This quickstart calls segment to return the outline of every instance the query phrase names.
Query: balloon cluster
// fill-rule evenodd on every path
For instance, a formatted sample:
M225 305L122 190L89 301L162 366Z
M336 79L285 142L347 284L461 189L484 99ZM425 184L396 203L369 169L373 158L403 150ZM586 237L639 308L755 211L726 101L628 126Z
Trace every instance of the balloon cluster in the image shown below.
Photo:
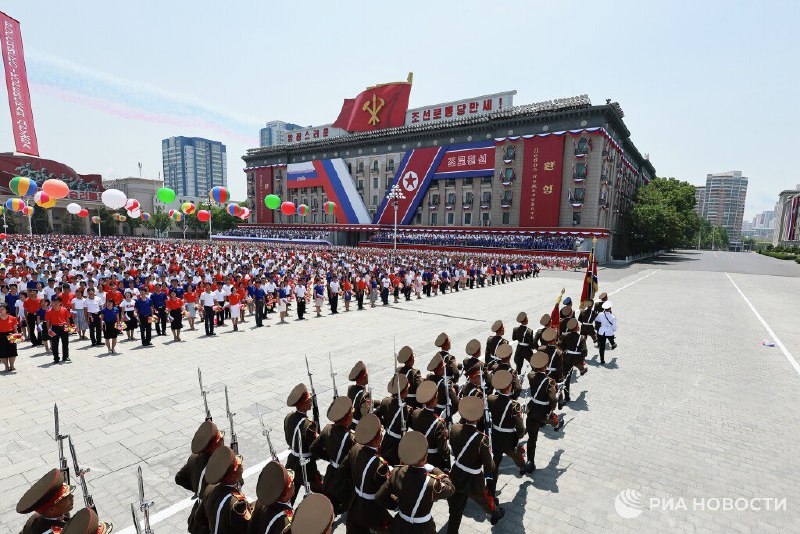
M272 194L268 194L263 200L266 207L273 210L278 209L285 215L289 216L296 214L303 216L307 216L310 211L309 205L304 204L296 205L290 201L286 201L282 202L279 196ZM323 203L323 208L326 213L332 215L335 211L336 204L331 201Z

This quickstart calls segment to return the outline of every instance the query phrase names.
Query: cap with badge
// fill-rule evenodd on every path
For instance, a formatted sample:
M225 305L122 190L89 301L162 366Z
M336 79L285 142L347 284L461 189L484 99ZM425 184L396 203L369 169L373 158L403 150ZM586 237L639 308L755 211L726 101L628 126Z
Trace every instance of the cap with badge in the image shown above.
M352 400L346 396L339 396L332 403L327 412L328 419L333 422L337 422L345 418L349 414L353 407Z
M572 315L572 307L568 305L565 305L565 306L561 308L560 313L561 317L568 317Z
M366 371L366 367L363 361L358 361L351 370L347 378L351 381L355 381Z
M403 346L398 353L397 360L400 363L404 364L408 362L414 354L412 349L408 346Z
M468 377L472 377L480 373L483 367L481 360L475 360L472 364L465 368L465 375Z
M437 353L432 358L427 366L427 370L432 372L436 370L439 366L443 365L444 361L441 355Z
M512 354L512 349L510 345L506 343L502 343L496 348L495 353L495 357L499 359L504 360L510 358Z
M555 329L551 328L546 328L542 333L542 337L541 335L542 340L548 343L554 341L557 337L557 332Z
M491 328L491 332L497 333L503 326L503 324L502 320L497 320L492 324Z
M437 337L435 341L435 346L440 348L446 344L449 339L448 335L446 333L442 332Z
M579 323L577 319L573 317L572 319L571 317L567 323L567 330L573 330L577 328L579 324Z
M563 299L562 304L565 306L570 306L572 305L572 301L571 297L567 297Z
M361 445L365 445L375 439L382 427L380 419L373 413L369 413L360 420L356 428L354 436L355 441Z
M517 316L516 318L517 322L522 323L527 320L527 314L524 312L520 312Z
M593 305L593 301L589 299L585 300L580 304L580 309L584 309L591 308Z
M75 491L75 487L65 484L64 477L61 471L57 469L52 469L35 483L31 488L27 490L17 503L16 511L21 514L27 514L35 511L40 512L49 508Z
M408 465L416 465L424 459L427 453L428 445L427 439L422 433L415 431L408 431L403 437L400 442L398 450L399 456L402 463Z
M392 378L388 384L387 388L388 392L392 395L398 394L398 388L400 392L401 391L405 390L409 383L407 377L402 373L398 373Z
M466 421L475 422L479 421L483 417L484 407L482 399L474 396L466 396L459 401L458 412Z
M293 474L284 468L282 464L276 461L271 461L262 469L257 482L256 492L259 503L263 505L268 506L276 502L289 486L293 478Z
M530 360L530 364L532 368L537 369L541 369L546 368L549 363L550 357L546 352L538 351L531 356Z
M301 383L294 387L287 398L287 406L295 406L302 401L308 398L308 391L306 385Z
M327 497L320 493L312 493L305 498L298 506L295 511L293 517L290 532L294 534L322 534L328 532L329 528L332 524L334 519L334 510L331 502Z
M206 467L205 475L205 479L208 484L216 484L223 480L228 475L235 470L239 465L239 460L233 450L229 447L225 446L220 446L212 455Z
M476 339L471 339L467 344L465 350L466 353L471 356L480 353L481 349L481 342Z
M424 380L418 387L416 393L417 397L417 401L422 404L425 404L430 401L436 396L438 392L438 388L436 383L429 380Z
M91 508L84 508L77 512L69 521L61 532L61 534L109 534L114 530L112 524L99 521L97 514Z
M513 375L509 371L505 370L499 370L494 373L492 377L492 387L497 390L501 391L508 387L512 384L513 379Z
M223 435L212 421L207 421L202 423L195 433L191 443L191 450L193 454L199 454L223 439Z
M546 327L551 321L551 316L548 314L544 314L540 319L540 325L541 325Z

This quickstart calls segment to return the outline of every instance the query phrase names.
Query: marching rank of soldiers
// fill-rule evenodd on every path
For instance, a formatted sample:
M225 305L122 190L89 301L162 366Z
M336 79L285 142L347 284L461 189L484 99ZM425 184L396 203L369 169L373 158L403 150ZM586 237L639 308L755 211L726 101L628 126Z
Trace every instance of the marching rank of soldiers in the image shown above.
M437 350L427 365L424 379L413 350L405 345L396 355L395 371L385 388L388 395L375 402L367 366L360 360L351 368L346 394L339 396L332 364L333 398L326 415L330 423L321 428L318 403L310 370L308 386L300 382L288 394L285 405L293 410L284 419L284 437L289 450L285 465L280 462L269 435L270 430L264 427L272 457L258 476L255 500L248 500L242 492L244 461L240 454L229 407L230 443L225 445L225 433L212 421L206 402L206 418L191 440L191 455L175 476L175 483L193 494L194 502L186 524L189 534L322 534L332 532L336 516L342 516L348 534L438 532L432 509L435 501L446 499L449 511L447 533L457 533L468 501L473 499L493 526L505 516L495 497L500 465L506 455L523 475L534 474L537 438L541 429L549 427L559 433L565 422L556 412L570 401L570 383L575 371L586 373L587 337L597 340L595 317L610 306L604 293L598 303L583 301L577 318L567 298L557 317L543 314L536 329L530 328L527 313L520 312L510 340L518 342L514 350L506 337L503 321L495 321L484 347L474 338L465 345L465 357L460 363L452 351L452 339L444 332L433 341ZM20 514L31 514L21 534L112 533L113 525L100 521L81 469L78 464L71 438L59 434L56 406L56 434L62 466L47 473L22 496L16 508ZM74 487L70 483L70 473L63 451L63 440L67 438L86 506L72 516ZM153 534L140 471L140 510L144 515L144 531L132 504L136 533ZM319 460L328 463L323 476L318 469ZM294 506L302 489L303 499Z

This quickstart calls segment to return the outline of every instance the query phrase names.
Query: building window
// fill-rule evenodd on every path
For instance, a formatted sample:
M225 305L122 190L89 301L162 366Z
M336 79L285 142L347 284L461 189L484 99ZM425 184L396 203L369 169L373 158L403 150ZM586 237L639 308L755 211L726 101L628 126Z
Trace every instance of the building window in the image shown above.
M482 191L481 204L484 205L489 205L491 201L491 192L489 191L484 191L483 193Z
M589 153L591 149L591 144L587 138L580 138L575 148L574 153L577 155L584 155Z
M434 206L438 206L440 202L440 195L437 193L431 195L431 199L429 205Z
M583 203L584 201L585 192L585 188L575 188L573 196L573 202L578 203Z
M361 162L359 162L357 168L357 173L363 173L364 171L364 166L363 161Z
M422 222L422 214L418 211L415 216L415 221L418 225L419 224Z
M510 212L503 212L502 215L502 224L507 225L510 223Z
M455 187L455 179L451 178L449 178L445 180L445 186L448 187Z
M377 195L373 195L372 198L372 206L377 205L378 201L378 197Z
M390 159L387 164L387 171L394 171L395 169L394 159Z
M438 223L438 214L434 212L430 214L430 225L432 226L436 226Z
M454 223L454 213L451 212L447 214L447 224L448 226L452 226Z
M372 172L379 172L379 164L377 160L376 159L373 163L372 168Z
M462 185L466 186L470 185L469 186L473 185L473 178L471 177L467 177L462 180Z
M373 177L373 182L372 187L375 189L379 188L378 187L378 177L376 176L377 177Z
M472 216L471 212L467 212L465 213L464 214L464 225L471 225L471 222Z
M464 195L464 199L463 203L465 208L470 207L472 206L474 198L474 196L472 192L466 192Z
M573 212L573 221L572 219L573 226L577 226L580 225L581 221L581 213L579 212Z
M507 145L504 155L504 160L511 160L515 159L515 153L516 153L515 149L513 145Z
M352 177L352 167L351 163L347 163L348 174L349 173Z
M484 184L491 184L492 182L492 176L485 176L481 178L481 183Z
M490 216L489 212L484 212L481 214L482 224L484 226L489 226L490 220Z
M359 179L358 182L357 189L362 192L364 187L363 180Z

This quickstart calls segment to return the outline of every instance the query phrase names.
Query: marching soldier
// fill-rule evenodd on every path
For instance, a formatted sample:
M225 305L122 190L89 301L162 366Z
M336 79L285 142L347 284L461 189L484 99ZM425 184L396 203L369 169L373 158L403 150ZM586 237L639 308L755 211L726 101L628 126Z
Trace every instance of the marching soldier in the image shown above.
M404 374L408 383L407 403L411 408L415 408L419 406L416 400L416 392L417 388L422 381L421 372L414 368L415 358L413 351L409 346L403 346L398 353L397 361L403 365L396 372Z
M495 355L497 359L490 368L490 370L493 374L499 370L506 370L510 372L513 378L512 382L511 397L515 400L517 400L522 390L521 382L518 375L511 365L510 361L512 353L512 347L508 344L501 344L497 349Z
M417 392L418 400L423 406L413 411L409 428L422 434L428 442L426 453L429 463L444 471L450 470L450 454L446 421L436 414L435 408L437 403L437 385L428 379L420 385ZM401 450L399 458L403 461Z
M386 429L380 449L381 455L392 465L400 464L398 451L399 443L402 438L404 424L408 425L411 419L412 407L405 402L409 389L409 384L404 374L397 373L390 381L387 387L390 396L383 399L376 409L376 413ZM400 393L400 397L403 401L402 412L398 398L398 386Z
M525 465L525 472L529 474L536 470L535 461L535 454L538 435L540 427L550 422L554 424L556 431L563 429L564 421L556 416L554 412L557 402L557 383L547 375L547 367L551 358L544 352L537 352L532 355L530 362L533 370L527 375L531 392L531 396L528 406L526 424L528 436L527 449L527 461Z
M348 461L348 454L353 444L352 436L349 429L353 419L353 408L350 399L345 396L340 396L334 400L327 413L328 419L334 423L325 426L309 449L315 460L320 459L329 462L322 484L322 492L331 500L336 514L342 514L347 510L353 495L353 487L351 483L350 467Z
M436 406L436 412L438 416L443 414L448 423L452 421L452 415L457 409L458 399L454 383L450 378L446 383L444 374L445 372L445 366L444 361L440 353L436 353L432 358L427 367L430 372L426 379L435 383L437 387L438 395L438 400ZM448 404L448 396L450 408L447 413ZM421 405L424 403L418 399Z
M197 510L202 506L201 497L207 485L204 476L209 459L215 450L224 444L223 434L212 421L206 421L200 425L192 440L191 447L192 453L185 464L175 476L175 483L186 490L193 492L196 499L188 518L188 532L192 534L205 534L209 532L208 526L204 520L200 522L194 521Z
M487 341L485 351L485 362L488 367L495 359L495 351L500 344L509 343L502 337L504 334L504 326L502 320L497 320L492 325L491 330L494 335L488 338Z
M599 329L599 323L596 318L603 310L603 304L608 300L608 296L606 292L603 292L598 295L598 301L594 302L590 319L593 324L595 328L596 333ZM598 341L595 336L594 342L596 347L598 347Z
M474 361L470 367L465 369L465 373L467 380L464 385L461 386L459 393L459 407L462 400L466 397L476 397L482 400L483 396L483 392L481 388L481 374L483 371L483 364L479 361Z
M575 316L573 309L570 305L566 305L561 308L560 313L559 328L559 332L565 332L568 321Z
M113 525L109 523L99 521L97 514L90 508L85 508L78 511L72 519L70 519L65 528L62 530L55 527L51 530L42 532L57 534L57 533L66 534L110 534L113 530Z
M550 359L547 368L548 375L557 382L563 381L563 356L556 346L557 332L551 328L546 328L542 335L542 340L546 345L539 347L540 351L547 353Z
M578 316L578 320L580 324L580 334L583 336L590 336L594 340L596 340L596 334L594 320L593 302L590 298L581 303L580 309L581 310Z
M389 532L393 533L418 532L422 534L433 534L437 532L431 511L434 501L451 497L456 492L447 474L436 467L427 465L427 455L428 441L422 433L412 431L406 434L401 441L399 449L401 461L405 464L393 470L389 478L378 491L376 497L377 501L388 509L398 509L397 513L391 522ZM425 386L424 382L420 390Z
M388 527L392 517L387 510L376 502L376 495L378 491L388 479L391 469L389 463L379 455L378 450L382 448L381 423L376 414L367 414L356 429L354 438L356 443L349 452L349 460L351 467L352 482L354 486L355 496L349 508L346 523L347 534L368 534L372 531L385 532Z
M585 337L581 336L579 328L580 324L577 319L571 318L566 325L566 331L562 335L559 344L563 354L563 374L565 383L564 390L564 402L570 402L570 385L573 368L577 368L582 376L587 372L585 361L587 351Z
M292 534L328 534L332 532L332 526L334 518L334 512L332 504L328 498L321 494L312 494L305 498L296 509L294 518L289 531Z
M19 500L16 507L16 511L21 514L33 513L22 529L21 534L39 534L50 533L63 528L74 505L74 498L73 494L76 488L65 483L64 477L61 471L57 469L52 469L31 487Z
M497 507L494 497L489 494L486 486L485 475L495 472L495 465L492 456L488 437L476 427L477 423L483 418L484 407L482 401L476 397L471 397L462 400L458 407L463 422L453 426L450 441L455 459L450 475L455 491L454 495L448 499L449 519L447 532L453 534L458 533L463 513L466 507L468 498L472 498L482 508L489 518L492 525L496 525L504 515L504 509Z
M212 533L223 534L237 534L246 533L251 516L250 506L245 497L239 490L238 482L242 479L243 469L242 457L235 454L233 450L226 446L220 446L211 456L208 462L205 473L205 479L208 484L203 496L203 503L197 514L199 520L203 515L207 520L209 529Z
M347 392L347 396L352 402L354 414L351 429L355 429L361 417L369 411L370 394L367 388L369 381L368 372L363 361L358 361L350 371L348 379L356 383L349 386Z
M521 324L512 331L512 340L518 341L514 356L514 361L515 369L517 374L521 373L524 363L529 360L534 348L534 331L528 327L528 318L526 312L520 312L517 317L517 321Z
M296 494L292 496L292 504L296 498L298 489L308 482L313 492L321 491L322 481L316 463L312 458L309 448L318 435L316 423L307 417L307 413L312 407L312 399L305 385L299 383L290 393L287 399L287 406L296 407L295 411L286 416L284 423L285 440L290 449L285 468L292 470L296 475L294 481ZM310 480L304 481L302 474L302 464L306 465L305 472Z
M248 534L280 534L292 523L293 511L291 501L294 495L294 473L284 468L282 464L276 461L270 461L261 471L256 488L257 500L253 505L253 514L248 526Z
M541 337L545 329L547 329L551 320L550 314L543 314L541 318L539 323L542 328L538 328L534 336L532 347L532 350L535 351L542 343Z
M481 345L479 341L474 338L467 343L465 350L468 356L463 360L463 369L469 369L474 367L475 363L481 363L482 371L484 375L484 380L488 385L490 377L488 373L488 370L481 360Z
M449 337L446 333L442 332L437 337L435 341L435 346L441 350L437 353L443 357L450 382L451 381L455 383L459 381L461 368L457 362L455 356L449 353L451 346L451 341Z
M492 431L491 438L495 469L491 483L491 494L494 496L500 464L504 454L510 457L522 473L525 466L525 448L519 445L519 441L525 434L525 427L520 405L510 397L513 378L512 374L506 370L499 370L492 376L492 386L497 392L487 398L492 421Z

